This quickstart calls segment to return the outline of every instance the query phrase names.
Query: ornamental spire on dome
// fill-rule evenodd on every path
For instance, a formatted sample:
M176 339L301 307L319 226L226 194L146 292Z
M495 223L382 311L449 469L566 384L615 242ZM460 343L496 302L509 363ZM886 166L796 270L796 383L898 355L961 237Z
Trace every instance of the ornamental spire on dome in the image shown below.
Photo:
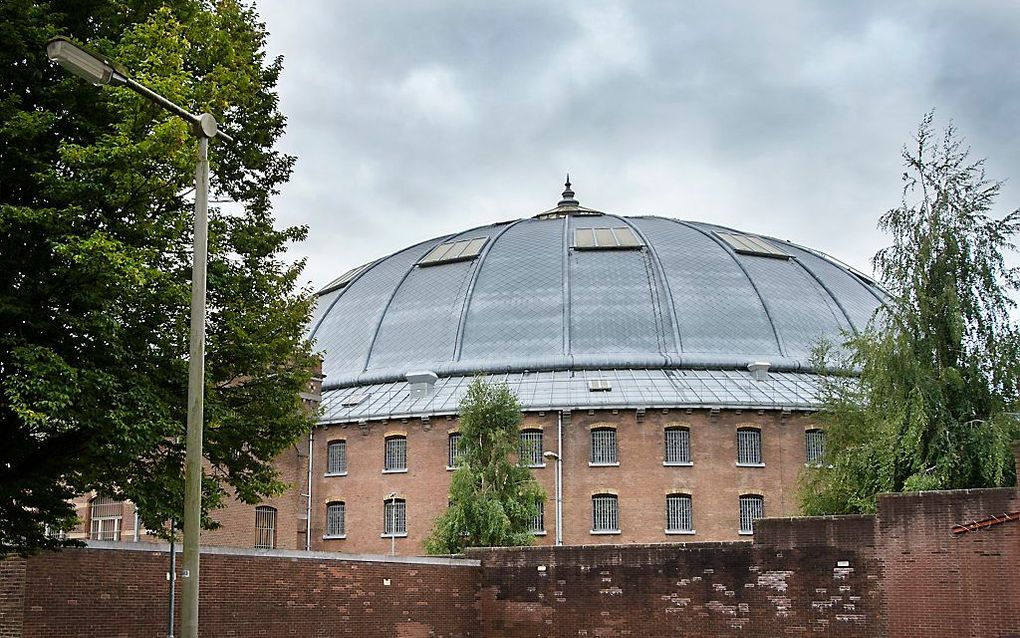
M558 206L578 206L579 202L574 198L575 194L571 187L569 173L566 174L565 189L562 194L562 199L559 201Z

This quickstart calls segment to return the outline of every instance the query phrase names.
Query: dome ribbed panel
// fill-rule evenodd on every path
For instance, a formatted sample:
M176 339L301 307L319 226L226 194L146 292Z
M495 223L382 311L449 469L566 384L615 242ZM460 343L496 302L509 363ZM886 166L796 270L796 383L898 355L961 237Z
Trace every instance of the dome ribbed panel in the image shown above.
M453 358L459 320L468 284L478 260L469 260L413 269L401 285L386 312L366 369L398 368L406 372L436 363L449 361Z
M664 346L657 317L658 300L654 296L654 277L648 255L643 250L570 250L570 336L571 354L648 353L663 352ZM570 217L570 242L575 228L621 226L616 218L598 217Z
M563 274L562 239L563 219L526 220L513 226L500 236L483 260L468 307L460 359L465 360L516 358L533 358L562 353L563 309Z
M333 301L343 292L342 288L330 292L317 298L313 310L308 326L309 333L314 332L319 323L330 307Z
M394 291L410 268L429 250L443 239L438 238L400 252L383 260L370 269L350 285L324 317L316 333L316 348L326 353L323 372L328 380L350 375L361 371L368 354L380 318Z
M787 356L807 361L810 357L811 350L821 337L825 337L832 341L838 341L840 331L850 329L845 316L826 291L798 264L793 260L738 254L737 258L745 268L769 306L771 319L782 337Z
M749 281L734 261L730 253L712 239L697 230L670 220L654 218L630 218L653 243L671 291L684 352L707 353L779 354L777 343L765 309Z
M795 255L813 274L819 278L838 300L856 329L863 330L880 304L874 293L868 290L867 285L849 272L833 263L808 251L789 245L783 245L783 249ZM876 290L876 294L882 294Z

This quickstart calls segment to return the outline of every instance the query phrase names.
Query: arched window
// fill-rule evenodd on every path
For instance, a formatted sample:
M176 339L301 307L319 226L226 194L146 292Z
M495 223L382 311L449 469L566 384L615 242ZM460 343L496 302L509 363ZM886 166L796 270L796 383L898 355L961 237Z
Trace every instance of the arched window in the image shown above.
M664 465L691 465L690 430L686 427L673 426L665 428L664 433Z
M665 530L667 534L689 534L694 533L692 510L692 497L688 494L669 494L666 498L666 526Z
M752 534L753 530L754 522L764 517L764 501L763 496L755 494L747 494L739 496L740 512L740 521L739 534Z
M121 535L124 503L105 496L97 496L89 502L90 531L89 538L95 540L120 541Z
M396 435L385 438L384 469L385 472L402 472L407 470L407 454L406 437L402 435Z
M276 538L276 524L277 510L269 506L257 506L255 509L255 524L256 538L254 547L257 549L271 549L275 548Z
M821 463L824 454L825 432L820 429L810 429L805 431L805 462L810 465L816 465Z
M406 536L406 501L403 499L387 499L384 503L384 537L399 536Z
M741 428L737 430L737 465L744 465L759 466L764 464L763 461L760 430L756 428Z
M616 494L596 494L592 496L592 533L620 533L619 523L618 500Z
M529 467L540 467L544 465L543 452L543 431L540 429L528 429L520 431L519 448L518 453L522 465Z
M615 428L605 427L591 429L590 460L590 465L618 465L617 439Z
M461 436L459 432L451 432L448 436L448 460L447 469L452 469L457 467L459 463L459 444Z
M347 472L347 452L345 440L336 440L329 442L327 449L327 462L326 475L345 475Z
M325 537L330 538L345 538L345 504L342 500L335 502L331 502L327 504L326 529Z

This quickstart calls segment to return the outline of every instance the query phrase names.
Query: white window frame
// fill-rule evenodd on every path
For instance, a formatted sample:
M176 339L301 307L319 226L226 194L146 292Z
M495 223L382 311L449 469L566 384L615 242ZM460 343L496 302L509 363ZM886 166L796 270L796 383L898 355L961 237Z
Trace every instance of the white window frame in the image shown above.
M461 439L461 434L458 432L452 432L448 434L448 456L446 470L454 470L458 467L460 454L459 447L459 443Z
M89 540L120 541L122 536L123 516L123 501L117 501L109 497L101 496L96 496L89 503L90 526L89 531Z
M696 533L693 524L693 500L691 494L681 493L673 493L666 496L665 510L666 520L665 533L669 535L692 535Z
M618 495L609 493L592 494L592 528L590 532L593 535L607 535L620 534Z
M692 466L691 439L691 435L690 428L683 426L669 426L664 429L663 435L664 447L664 466ZM671 441L671 435L675 435L676 441Z
M754 522L764 517L764 496L757 494L742 494L739 498L740 511L739 512L740 521L738 533L741 535L753 535Z
M805 465L812 466L818 466L822 464L824 456L825 444L825 431L819 428L805 429Z
M543 452L544 452L544 434L543 430L535 428L528 428L520 431L519 438L518 454L523 466L531 468L538 468L545 467Z
M381 537L388 538L394 537L397 538L407 537L407 530L406 500L401 498L384 500L383 517L384 528Z
M760 429L752 427L742 427L737 429L737 466L746 467L765 467L762 448L762 435Z
M255 549L275 549L277 540L276 533L277 509L270 506L260 505L255 508Z
M326 507L326 530L323 539L346 539L346 505L344 501L330 501Z
M536 516L532 518L529 524L529 531L536 536L542 536L546 535L544 512L544 501L540 499L536 503L538 512Z
M347 476L347 443L345 439L331 440L327 445L327 467L324 476Z
M406 435L392 435L385 438L384 447L384 464L383 473L400 473L407 472L407 439ZM391 444L393 444L393 448L391 451Z
M596 467L608 467L619 466L618 439L616 429L611 427L595 427L591 429L589 438L590 446L589 466Z

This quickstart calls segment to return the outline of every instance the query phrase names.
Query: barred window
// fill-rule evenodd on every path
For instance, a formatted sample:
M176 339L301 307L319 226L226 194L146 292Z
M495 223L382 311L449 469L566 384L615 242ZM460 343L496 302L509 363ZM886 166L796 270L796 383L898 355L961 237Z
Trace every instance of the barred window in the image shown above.
M255 508L255 524L256 538L254 547L257 549L271 549L275 548L276 536L276 520L277 510L269 506L259 506Z
M459 466L459 443L461 436L458 432L448 434L448 459L447 468L453 468Z
M807 464L817 464L821 463L824 453L825 434L823 430L819 429L812 429L805 432L805 459Z
M764 510L763 497L760 495L742 495L739 497L740 509L740 527L739 532L742 534L752 534L754 522L764 517Z
M685 427L670 427L665 429L664 434L665 449L664 454L665 464L670 465L686 465L691 464L690 435L689 429Z
M520 432L519 448L518 453L522 465L530 467L542 466L544 464L543 457L543 434L542 430L524 430Z
M537 508L537 513L531 520L529 526L529 531L534 534L541 534L545 533L544 516L544 501L539 500L536 502Z
M384 502L384 536L391 536L406 535L406 504L404 499L389 499Z
M737 463L744 465L763 465L761 445L761 435L760 430L752 428L742 428L737 430Z
M385 443L384 471L406 471L407 467L406 437L402 436L393 436L386 438Z
M590 463L593 465L610 465L618 463L616 430L612 428L596 428L591 430L591 446Z
M329 442L327 450L327 474L346 474L347 470L346 440L337 440Z
M692 513L692 496L685 494L671 494L666 496L666 532L679 533L690 532L694 532Z
M592 532L619 532L618 500L616 495L610 494L597 494L592 496Z
M90 532L89 539L94 540L100 540L117 541L121 540L121 535L124 503L108 497L98 496L90 500Z
M332 502L327 504L326 537L341 537L345 536L345 503L341 501L339 502Z

